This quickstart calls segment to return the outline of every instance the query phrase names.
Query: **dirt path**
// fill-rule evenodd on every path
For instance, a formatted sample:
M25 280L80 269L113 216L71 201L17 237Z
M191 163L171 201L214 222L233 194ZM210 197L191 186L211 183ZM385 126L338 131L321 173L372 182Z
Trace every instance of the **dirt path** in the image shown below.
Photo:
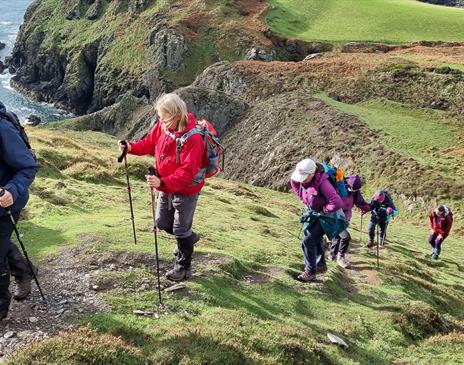
M12 300L9 315L6 319L0 322L0 359L28 343L73 328L72 324L78 315L88 314L107 310L105 304L97 298L95 290L89 290L90 285L88 269L84 263L77 260L75 249L65 249L56 257L43 261L39 266L39 281L49 304L43 304L38 290L34 282L32 293L26 300L19 302ZM14 283L10 288L14 290Z

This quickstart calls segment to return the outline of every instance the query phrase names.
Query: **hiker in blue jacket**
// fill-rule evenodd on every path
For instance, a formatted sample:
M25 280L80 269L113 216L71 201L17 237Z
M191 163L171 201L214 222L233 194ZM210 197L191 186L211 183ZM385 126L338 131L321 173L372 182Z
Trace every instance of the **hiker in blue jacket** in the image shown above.
M13 225L7 212L10 211L16 222L29 197L28 189L35 177L37 170L37 166L34 156L27 146L15 124L10 119L4 104L0 102L0 228L0 321L7 316L11 297L9 290L10 272L15 274L16 283L20 290L20 296L15 299L24 299L30 292L31 273L25 260L19 252L18 248L11 242L11 236L13 232Z

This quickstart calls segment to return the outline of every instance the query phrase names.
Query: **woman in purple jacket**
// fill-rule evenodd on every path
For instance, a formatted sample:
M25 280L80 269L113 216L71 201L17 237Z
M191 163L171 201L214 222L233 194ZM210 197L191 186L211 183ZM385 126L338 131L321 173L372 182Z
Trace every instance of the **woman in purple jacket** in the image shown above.
M358 207L361 211L364 214L370 211L370 206L364 199L360 191L362 186L362 182L359 176L354 175L347 178L346 183L348 194L346 197L342 198L343 204L342 208L344 212L346 220L350 221L352 216L352 210L354 206ZM346 258L346 254L348 250L351 237L348 229L343 231L331 241L330 246L331 259L334 261L336 260L338 265L344 268L348 268L350 265Z
M324 168L319 164L310 159L306 159L299 162L291 177L291 186L293 191L306 206L311 210L318 213L322 212L328 214L336 211L342 207L342 201L332 185L329 181L327 174L324 173ZM318 218L304 233L302 241L302 247L304 255L304 259L305 271L298 276L299 281L310 282L316 280L317 250L318 244L321 242L324 232Z

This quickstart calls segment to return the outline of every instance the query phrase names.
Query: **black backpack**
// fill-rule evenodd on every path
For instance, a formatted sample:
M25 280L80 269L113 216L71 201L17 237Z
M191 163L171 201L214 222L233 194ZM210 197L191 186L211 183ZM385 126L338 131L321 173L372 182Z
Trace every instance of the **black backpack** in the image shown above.
M35 153L30 144L29 139L24 128L21 124L16 114L12 112L7 111L5 112L0 112L0 119L3 119L8 121L12 123L13 125L18 131L20 135L27 147L31 152L35 160L37 161L37 159Z

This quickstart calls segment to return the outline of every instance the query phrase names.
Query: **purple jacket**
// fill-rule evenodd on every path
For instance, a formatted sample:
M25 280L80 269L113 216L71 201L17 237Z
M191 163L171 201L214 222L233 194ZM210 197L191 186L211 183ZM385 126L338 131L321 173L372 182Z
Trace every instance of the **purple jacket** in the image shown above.
M341 208L342 208L343 204L342 200L339 196L330 182L329 182L327 174L321 172L317 172L309 184L305 184L290 180L292 190L307 207L317 212L323 211L326 213L331 213L336 211Z
M346 220L350 221L352 217L352 212L353 206L355 206L359 208L363 213L365 213L371 210L369 205L364 199L361 193L359 191L354 193L349 193L347 197L342 198L343 203L343 207L342 208L345 214Z

